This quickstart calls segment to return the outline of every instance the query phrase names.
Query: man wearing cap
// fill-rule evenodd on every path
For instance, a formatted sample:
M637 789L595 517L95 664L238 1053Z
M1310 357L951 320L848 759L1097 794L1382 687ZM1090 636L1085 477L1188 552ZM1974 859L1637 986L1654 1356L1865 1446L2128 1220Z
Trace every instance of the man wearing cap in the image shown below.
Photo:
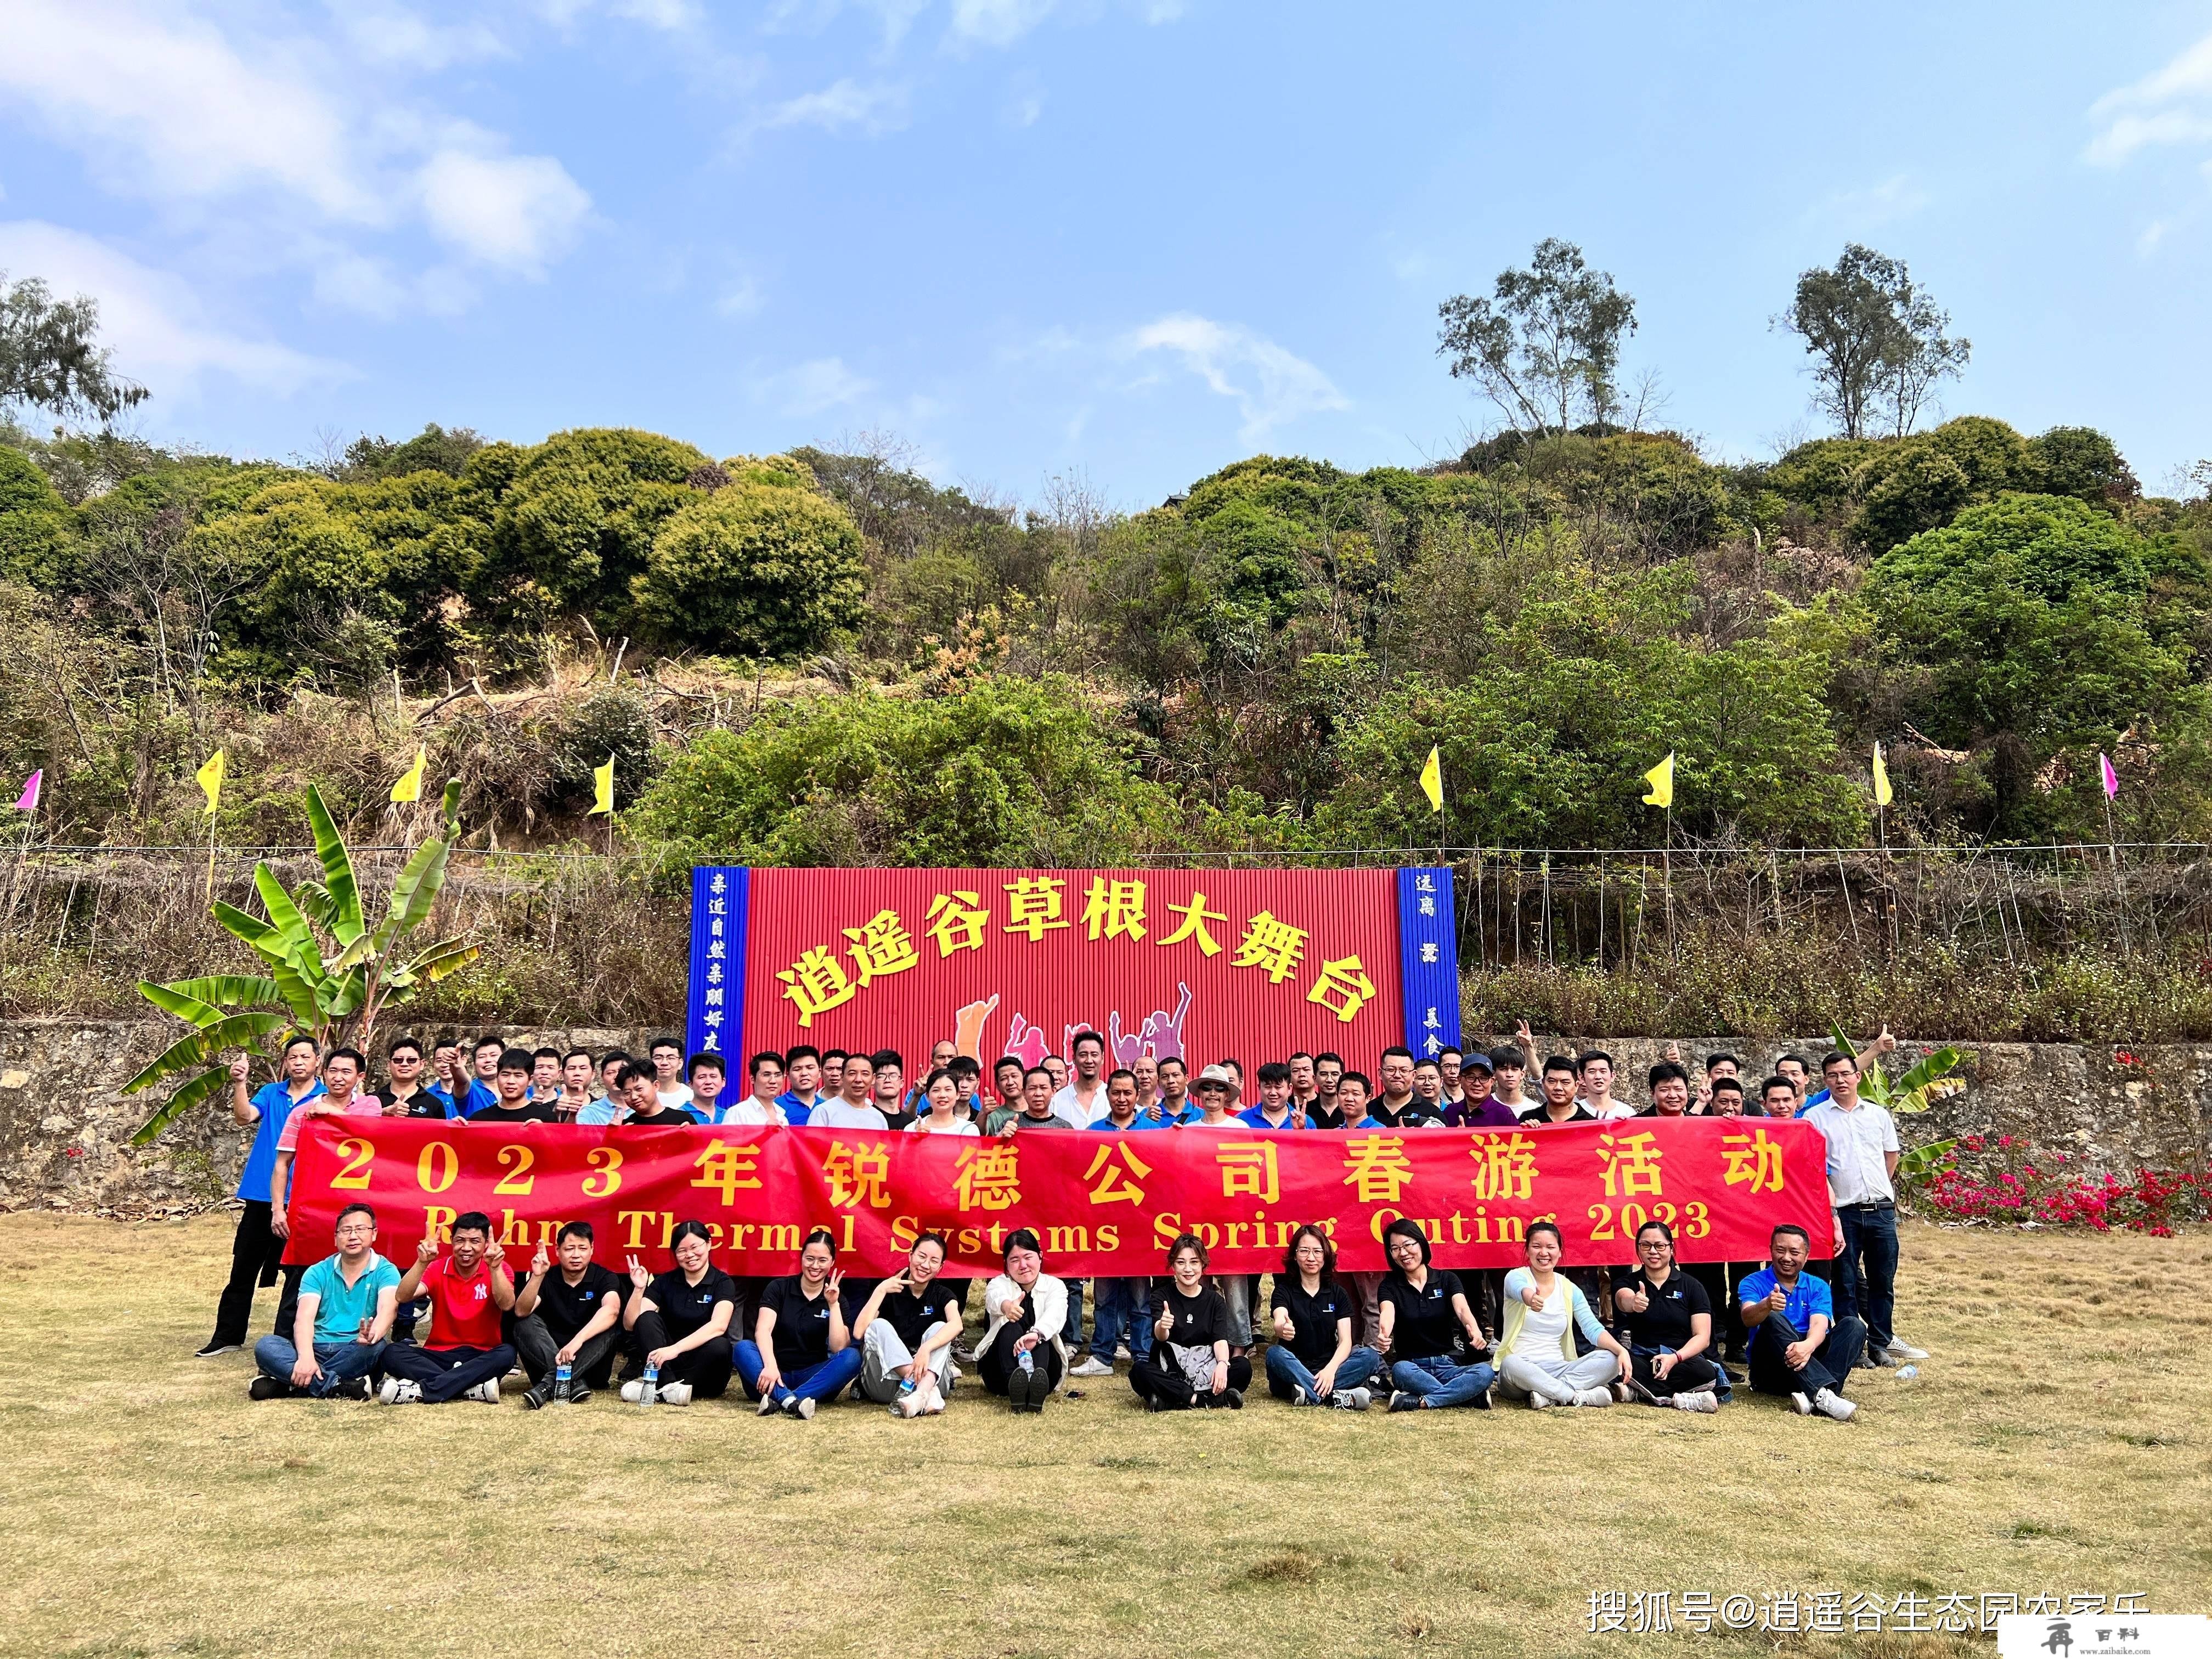
M1444 1121L1449 1127L1462 1128L1517 1127L1518 1115L1492 1097L1493 1062L1485 1051L1478 1049L1464 1056L1461 1062L1462 1098L1444 1109Z

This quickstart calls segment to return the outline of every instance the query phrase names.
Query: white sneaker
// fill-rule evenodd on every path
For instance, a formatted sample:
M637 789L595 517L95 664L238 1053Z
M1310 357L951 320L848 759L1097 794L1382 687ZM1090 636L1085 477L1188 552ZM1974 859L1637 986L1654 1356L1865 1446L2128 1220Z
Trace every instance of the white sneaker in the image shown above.
M660 1403L676 1407L686 1407L690 1403L692 1397L692 1386L680 1382L662 1385L658 1390L658 1399Z
M1070 1369L1068 1375L1081 1377L1109 1376L1114 1375L1113 1366L1093 1356L1085 1357L1084 1361Z
M764 1395L760 1400L757 1407L757 1415L763 1418L777 1414L781 1408L776 1400L770 1395Z
M812 1397L799 1397L794 1401L793 1408L795 1415L804 1420L811 1420L816 1413L817 1402Z
M477 1402L495 1405L500 1401L500 1380L495 1378L488 1380L465 1391L465 1398Z
M1543 1409L1551 1407L1553 1403L1540 1392L1532 1391L1528 1397L1528 1406L1533 1409Z
M418 1403L422 1401L422 1391L419 1384L414 1381L396 1376L387 1376L377 1397L383 1403L388 1405Z
M1799 1416L1811 1415L1814 1409L1812 1399L1803 1391L1793 1391L1790 1396L1793 1409Z
M1608 1407L1615 1402L1613 1389L1609 1387L1598 1387L1578 1391L1573 1403L1579 1407L1595 1408Z
M1127 1362L1133 1359L1131 1351L1126 1343L1117 1343L1115 1357L1117 1361Z
M1364 1385L1341 1393L1347 1395L1351 1402L1350 1408L1355 1411L1365 1411L1370 1408L1373 1396L1372 1390Z
M1711 1390L1701 1391L1680 1393L1673 1396L1673 1404L1678 1409L1703 1413L1717 1413L1720 1408L1717 1395Z
M1899 1362L1917 1362L1930 1358L1929 1353L1893 1337L1886 1350L1889 1361L1893 1364Z
M1822 1389L1814 1395L1812 1402L1814 1408L1838 1421L1849 1421L1856 1414L1856 1406L1836 1395L1831 1389Z
M642 1378L635 1378L623 1383L620 1392L623 1402L634 1405L640 1404L643 1397L644 1383Z

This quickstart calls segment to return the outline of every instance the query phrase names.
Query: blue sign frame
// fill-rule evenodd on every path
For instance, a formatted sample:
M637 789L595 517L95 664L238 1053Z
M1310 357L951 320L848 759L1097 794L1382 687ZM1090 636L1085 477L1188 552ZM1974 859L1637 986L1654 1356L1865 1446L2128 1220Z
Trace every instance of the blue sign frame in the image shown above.
M1400 951L1406 1028L1405 1045L1418 1057L1434 1057L1444 1048L1462 1047L1461 1009L1453 884L1449 867L1405 867L1396 871Z
M747 866L700 866L693 871L691 949L687 1000L688 1054L714 1053L742 1060L744 981L750 872ZM732 1065L727 1068L733 1077L743 1074Z

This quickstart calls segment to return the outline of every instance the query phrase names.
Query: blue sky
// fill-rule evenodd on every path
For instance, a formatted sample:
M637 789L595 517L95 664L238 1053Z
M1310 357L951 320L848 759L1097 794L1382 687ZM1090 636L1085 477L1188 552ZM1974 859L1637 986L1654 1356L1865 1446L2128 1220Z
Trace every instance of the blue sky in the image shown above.
M2212 4L1795 7L1226 4L1200 0L451 0L8 1L0 68L0 268L100 296L121 366L155 389L139 423L154 438L278 458L362 429L402 437L430 419L526 441L574 424L638 424L722 455L895 432L937 479L1031 499L1052 474L1079 471L1116 503L1142 506L1237 456L1267 449L1361 465L1443 457L1495 418L1434 356L1437 301L1487 284L1546 234L1577 241L1638 301L1626 368L1657 374L1661 416L1721 457L1759 456L1817 431L1796 344L1767 327L1799 270L1858 239L1907 260L1975 345L1947 410L2109 430L2153 488L2212 450L2212 332L2203 325L2212 252Z

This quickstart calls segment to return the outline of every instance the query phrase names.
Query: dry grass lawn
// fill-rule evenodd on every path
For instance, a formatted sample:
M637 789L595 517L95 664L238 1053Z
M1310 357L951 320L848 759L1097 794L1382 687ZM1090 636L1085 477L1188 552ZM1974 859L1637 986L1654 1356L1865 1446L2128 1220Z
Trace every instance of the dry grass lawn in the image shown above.
M574 1412L246 1401L247 1358L195 1361L228 1261L228 1217L138 1225L39 1215L0 1216L0 1262L9 1310L0 1346L8 1571L0 1577L0 1653L50 1655L910 1653L920 1656L1579 1654L1706 1650L1936 1655L1990 1648L1951 1637L1590 1636L1583 1626L1591 1589L2083 1592L2143 1591L2153 1611L2203 1610L2212 1571L2212 1395L2194 1295L2212 1266L2212 1242L1907 1230L1900 1330L1936 1353L1916 1382L1862 1376L1858 1421L1840 1425L1744 1396L1715 1419L1644 1408L1403 1416L1295 1412L1263 1400L1242 1413L1146 1416L1119 1378L1022 1419L964 1385L946 1417L908 1425L852 1404L804 1425L723 1403L643 1413L605 1394Z

